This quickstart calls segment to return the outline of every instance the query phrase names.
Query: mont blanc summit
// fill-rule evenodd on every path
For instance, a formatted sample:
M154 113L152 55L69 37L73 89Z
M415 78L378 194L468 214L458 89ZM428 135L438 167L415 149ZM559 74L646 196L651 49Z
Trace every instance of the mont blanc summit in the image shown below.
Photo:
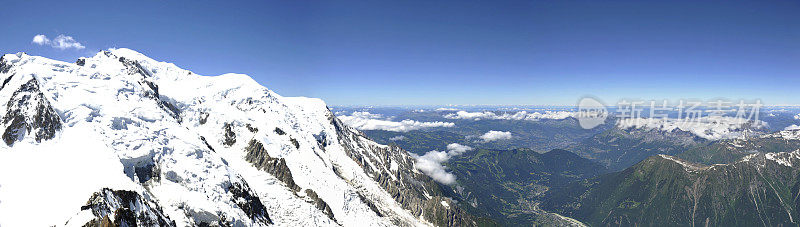
M246 75L228 74L217 76L202 76L168 63L156 61L130 49L110 49L72 63L19 53L3 55L0 61L0 116L2 139L0 148L0 225L65 225L74 226L95 225L185 226L202 225L238 226L390 226L451 226L476 225L475 218L449 203L454 203L433 180L416 169L414 158L402 149L373 142L361 132L340 122L322 100L302 97L283 97L267 89Z

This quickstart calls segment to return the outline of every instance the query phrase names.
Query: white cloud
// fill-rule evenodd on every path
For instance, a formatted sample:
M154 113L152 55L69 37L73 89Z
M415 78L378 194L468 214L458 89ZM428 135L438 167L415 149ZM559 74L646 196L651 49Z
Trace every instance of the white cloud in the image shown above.
M457 143L452 143L447 146L448 151L454 152L452 153L455 155L460 155L466 152L467 151L472 150L472 148L468 146L459 144Z
M72 37L70 36L60 35L53 39L52 42L52 46L59 49L66 49L73 48L78 49L82 49L86 48L82 44L78 42Z
M40 34L33 37L32 43L43 46L47 45L57 49L64 50L73 48L78 50L86 48L81 43L76 41L73 37L64 35L62 34L51 40L45 35Z
M431 151L423 155L418 157L415 167L436 181L445 184L451 184L455 182L455 176L452 174L446 171L446 167L441 164L451 158L447 156L447 152L443 151Z
M404 132L426 128L437 127L452 127L456 124L449 122L422 122L408 119L398 122L385 119L384 120L380 114L372 114L368 112L355 112L349 116L343 116L337 117L344 123L360 130L380 130L400 132Z
M33 39L32 42L35 44L41 45L45 45L49 43L51 41L44 35L38 34L40 35L36 35Z
M786 130L796 130L800 129L800 126L796 125L792 124L794 125L787 126L787 127L783 129Z
M405 136L401 135L397 136L395 136L388 139L391 141L395 141L404 140L405 138Z
M441 164L445 162L451 158L462 154L472 149L471 147L455 143L447 145L447 151L430 151L422 156L415 156L416 160L415 167L436 181L447 185L455 183L456 177L451 173L447 172L446 167Z
M511 133L509 132L499 131L495 131L492 130L479 137L485 141L483 142L488 142L498 140L502 140L511 139L512 137Z
M497 114L494 112L487 111L481 112L475 112L460 111L444 115L443 117L449 119L473 119L478 120L483 119L506 120L522 120L537 121L543 119L554 119L558 120L563 119L574 116L574 112L562 111L549 111L528 113L527 111L521 111L513 113L509 113Z

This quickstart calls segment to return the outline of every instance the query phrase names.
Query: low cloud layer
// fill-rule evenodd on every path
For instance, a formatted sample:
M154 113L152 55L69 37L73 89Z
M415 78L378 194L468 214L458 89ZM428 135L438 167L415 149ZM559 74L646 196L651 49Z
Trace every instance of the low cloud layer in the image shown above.
M555 119L559 120L574 116L574 112L562 111L553 111L537 112L529 113L526 111L521 111L513 113L506 113L498 114L494 112L488 111L481 112L477 112L457 111L459 112L447 114L442 117L452 119L469 119L480 120L484 119L499 120L523 120L536 121L544 119Z
M40 34L33 37L32 43L42 46L49 46L60 50L73 49L79 50L86 48L81 43L76 41L73 37L64 35L62 34L51 40L45 35Z
M456 177L451 173L447 172L447 168L441 164L452 158L473 149L471 147L455 143L447 145L447 151L430 151L421 156L415 156L417 161L415 167L438 182L449 185L455 183Z
M382 115L378 114L374 114L367 112L355 112L349 116L338 116L339 119L346 124L361 130L380 130L400 132L404 132L426 128L437 127L452 127L456 124L449 122L422 122L408 119L397 122L389 119L382 118Z
M488 131L488 132L479 137L480 138L485 142L488 142L498 140L505 140L513 138L510 132L499 131L495 131L491 130L493 131Z

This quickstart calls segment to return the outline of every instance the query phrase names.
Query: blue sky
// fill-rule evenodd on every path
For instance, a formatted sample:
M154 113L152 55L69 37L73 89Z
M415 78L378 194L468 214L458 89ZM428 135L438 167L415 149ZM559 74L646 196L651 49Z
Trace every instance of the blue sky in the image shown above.
M81 56L90 56L100 50L115 47L131 48L158 60L167 61L203 75L216 75L231 72L248 74L267 87L285 96L321 97L332 104L572 104L585 95L594 95L610 103L622 98L649 99L711 98L748 99L761 98L766 104L800 104L800 23L800 1L470 1L265 1L243 2L221 1L16 1L4 2L0 12L0 53L25 52L71 62ZM86 48L60 49L32 44L32 38L40 33L52 39L61 34L71 36Z

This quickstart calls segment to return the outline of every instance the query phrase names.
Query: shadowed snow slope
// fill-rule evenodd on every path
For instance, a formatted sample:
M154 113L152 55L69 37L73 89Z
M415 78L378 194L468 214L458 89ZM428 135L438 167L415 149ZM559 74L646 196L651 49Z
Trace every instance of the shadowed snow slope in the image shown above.
M375 143L353 128L341 124L319 99L282 97L265 88L246 75L232 74L211 77L198 75L169 63L158 62L130 49L110 49L72 64L24 54L6 54L0 61L0 110L4 142L0 146L0 226L83 225L87 223L136 223L140 225L224 225L247 226L277 225L282 226L365 226L476 225L474 218L455 207L441 205L445 199L438 185L414 168L414 159L401 149Z

